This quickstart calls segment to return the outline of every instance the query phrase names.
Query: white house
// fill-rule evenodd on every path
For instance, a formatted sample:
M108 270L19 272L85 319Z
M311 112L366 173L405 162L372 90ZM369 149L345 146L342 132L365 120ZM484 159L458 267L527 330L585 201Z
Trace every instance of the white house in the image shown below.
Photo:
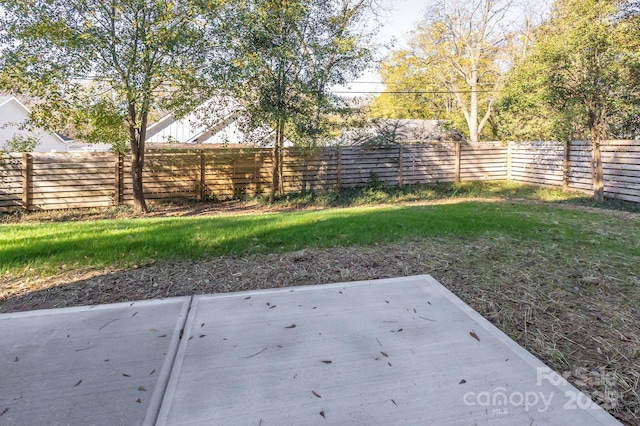
M26 122L30 113L29 109L13 96L4 96L0 95L0 149L5 149L8 141L17 138L36 138L39 142L33 150L35 152L68 152L68 144L60 135L46 131L38 128L29 130L20 128L20 126Z
M244 145L254 147L272 147L274 142L274 130L266 126L247 132L242 125L242 120L246 119L240 107L233 102L222 100L214 100L204 104L182 118L177 118L172 113L165 116L147 128L147 146L151 148L158 147L162 144L197 145L209 145L230 146ZM289 141L285 141L285 146L294 145Z
M68 152L106 152L111 151L113 147L112 144L106 143L92 143L92 144L81 142L74 141L70 141L68 145Z
M243 129L242 121L247 119L237 104L223 99L216 99L202 105L186 116L179 119L172 113L165 116L148 127L146 140L148 148L159 148L172 145L182 147L191 145L234 146L242 145L252 147L272 147L274 143L274 130L266 126L248 132ZM28 108L13 96L0 96L0 150L4 149L7 142L17 137L35 137L39 142L33 152L96 152L111 151L112 145L108 143L98 143L90 144L80 141L66 140L58 134L45 131L44 129L20 129L21 125L27 120L30 112ZM285 146L292 146L291 141L285 140Z

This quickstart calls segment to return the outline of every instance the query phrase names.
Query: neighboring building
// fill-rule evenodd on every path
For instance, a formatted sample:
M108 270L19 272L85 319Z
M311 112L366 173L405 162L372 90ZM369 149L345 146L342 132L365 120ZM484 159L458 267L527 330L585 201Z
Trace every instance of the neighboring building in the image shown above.
M74 141L70 141L68 145L68 152L108 152L112 150L112 144L104 143L93 143L93 144L81 142Z
M371 145L384 146L411 143L419 143L435 141L459 141L463 139L462 135L455 129L446 127L440 120L394 119L374 119L367 127L345 130L336 142L342 145Z
M0 95L0 149L6 149L7 142L17 138L35 138L38 142L33 151L36 152L68 152L68 143L59 135L39 128L33 129L21 129L20 127L25 123L28 118L30 113L29 109L14 96L6 96Z
M238 146L261 147L272 147L274 143L274 130L265 126L248 132L243 129L242 120L246 119L240 108L232 103L225 103L212 101L204 104L191 113L182 118L177 118L172 113L165 116L147 128L147 148L160 148L167 144L178 147L192 146ZM285 141L285 147L294 145L289 141Z

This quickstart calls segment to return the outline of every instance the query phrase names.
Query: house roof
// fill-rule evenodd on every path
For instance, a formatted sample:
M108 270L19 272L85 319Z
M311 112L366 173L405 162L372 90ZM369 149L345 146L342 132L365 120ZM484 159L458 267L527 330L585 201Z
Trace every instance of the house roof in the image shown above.
M446 128L440 120L399 119L397 120L389 119L387 120L382 120L383 125L396 129L399 133L400 138L409 142L429 140L457 140L455 134L459 134L455 129L449 129ZM453 134L449 131L453 130Z
M4 105L6 103L12 99L13 98L14 98L13 96L5 95L0 95L0 106Z
M346 145L373 144L376 145L392 145L400 143L411 143L429 141L457 141L462 140L462 137L456 129L448 129L440 120L396 119L377 119L371 121L367 127L347 129L343 133L340 142Z

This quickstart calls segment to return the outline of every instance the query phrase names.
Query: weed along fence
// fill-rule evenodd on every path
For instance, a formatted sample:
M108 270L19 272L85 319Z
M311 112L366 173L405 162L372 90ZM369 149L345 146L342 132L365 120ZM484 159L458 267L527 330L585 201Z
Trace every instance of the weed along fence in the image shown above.
M337 147L314 149L289 148L284 150L283 187L286 192L307 191L332 188L360 187L382 182L390 185L506 179L528 183L551 185L566 185L573 189L590 190L590 143L574 142L566 145L547 143L486 143L472 144L451 142L403 145L389 148ZM97 207L132 203L133 192L130 174L131 161L129 157L110 153L21 153L0 156L0 211ZM270 149L239 148L215 149L202 150L148 150L145 159L144 182L145 197L150 200L170 198L212 198L222 200L267 193L271 186L272 153ZM614 141L603 145L603 159L605 166L605 196L640 202L640 141Z

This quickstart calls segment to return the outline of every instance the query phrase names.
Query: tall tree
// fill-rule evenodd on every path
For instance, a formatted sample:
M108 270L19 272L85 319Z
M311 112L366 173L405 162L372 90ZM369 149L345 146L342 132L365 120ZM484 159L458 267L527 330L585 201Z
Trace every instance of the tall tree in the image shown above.
M342 84L358 75L366 66L371 55L364 32L363 19L371 9L374 0L247 0L227 11L227 22L235 27L228 31L233 35L230 48L234 53L233 96L242 106L249 119L250 125L257 126L268 124L275 130L275 137L273 161L273 177L270 200L274 199L277 192L282 192L282 154L285 138L300 144L312 144L328 132L328 116L336 111L336 98L331 96L328 90L332 85Z
M389 87L381 96L378 105L388 96L394 96L399 87L405 86L412 91L419 92L433 118L450 118L453 110L460 111L467 125L469 138L472 142L477 142L483 129L491 116L496 88L505 71L508 49L514 31L512 19L513 0L433 0L428 9L424 21L418 26L410 43L410 50L395 55L383 68L383 78L385 69L403 70L400 74L394 73L385 75L393 79L382 79Z
M215 0L196 2L174 2L167 0L3 0L4 13L0 15L0 45L4 47L0 60L2 83L13 90L26 91L42 100L34 109L34 120L40 125L58 130L65 125L69 118L84 114L96 118L98 126L112 125L117 128L110 135L126 133L132 157L132 175L135 212L147 211L143 188L143 173L146 132L150 111L157 106L181 104L195 93L203 70L217 68L211 55L220 51L211 45L217 40L211 33L215 27L211 10L217 6ZM109 93L96 97L95 92L85 90L88 79L97 83ZM202 20L202 6L208 9L209 20ZM89 126L93 132L96 126Z
M639 95L636 88L638 83L637 74L639 59L636 49L628 49L631 41L623 30L624 24L617 1L597 0L557 0L554 6L551 18L537 30L529 56L511 71L501 97L500 123L507 136L516 137L522 136L548 138L559 140L586 137L592 141L592 157L591 164L594 198L600 201L604 198L603 172L600 147L602 140L613 135L619 130L629 126L631 121L639 112Z
M415 55L411 50L403 49L391 53L391 56L380 64L379 74L386 87L384 93L374 99L371 104L370 113L374 118L403 119L438 119L456 122L462 117L457 107L455 97L449 92L433 81L433 75L425 70L423 60Z

